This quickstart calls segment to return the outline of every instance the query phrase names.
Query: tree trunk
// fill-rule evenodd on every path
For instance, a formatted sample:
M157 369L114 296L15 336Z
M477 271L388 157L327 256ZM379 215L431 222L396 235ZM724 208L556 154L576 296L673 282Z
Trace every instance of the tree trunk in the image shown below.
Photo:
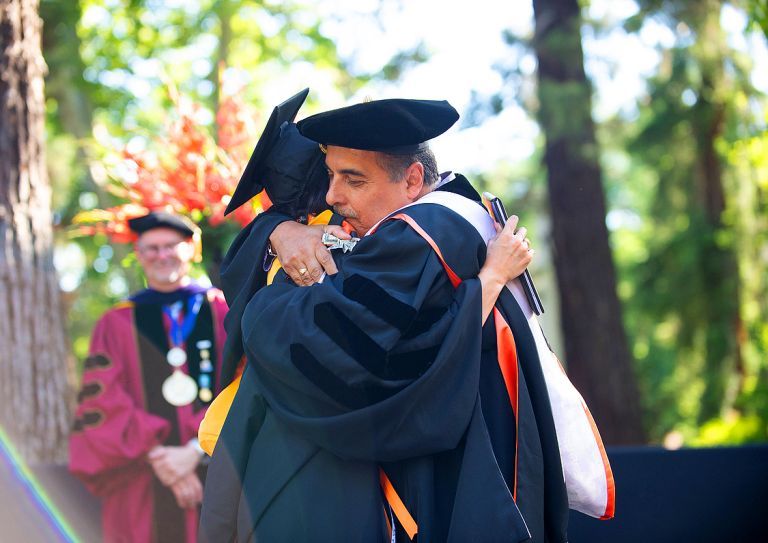
M4 359L0 367L0 396L7 408L0 411L0 421L25 459L35 462L64 461L66 439L70 423L70 410L72 366L65 337L59 287L53 264L53 241L50 187L45 167L44 152L44 112L43 79L45 67L40 48L41 28L37 0L0 0L0 165L0 314L0 341Z
M602 184L598 150L591 113L591 88L584 72L580 30L581 18L577 0L534 0L535 28L534 46L538 61L539 121L546 138L544 159L548 174L549 200L552 219L553 254L557 275L568 374L591 408L605 441L611 444L640 443L644 441L639 397L616 289L616 280L605 220L606 207Z
M218 113L221 97L224 70L229 66L229 58L233 36L232 21L237 10L231 0L218 0L215 5L214 12L219 24L219 32L217 50L211 72L208 78L212 84L214 91L211 96L211 110ZM214 136L218 141L218 130L214 130Z
M741 351L744 338L739 303L739 272L737 255L733 244L718 243L717 237L729 229L723 222L723 214L726 209L726 191L724 186L722 160L716 144L724 133L727 111L726 101L731 90L726 84L727 44L720 23L720 2L700 2L701 20L698 30L698 43L694 53L701 67L701 85L692 118L697 144L697 167L694 175L697 182L699 206L703 210L709 236L700 263L710 293L703 299L707 314L705 368L705 388L702 395L699 422L703 423L711 418L722 415L723 410L732 407L737 392L741 389L744 370Z

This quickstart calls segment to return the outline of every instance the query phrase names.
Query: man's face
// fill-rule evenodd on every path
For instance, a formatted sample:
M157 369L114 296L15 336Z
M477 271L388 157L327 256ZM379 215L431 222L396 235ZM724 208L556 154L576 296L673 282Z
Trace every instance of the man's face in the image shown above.
M416 199L420 186L414 191L414 187L404 179L396 180L391 179L389 173L377 162L377 152L333 146L328 146L326 160L330 181L326 200L336 213L345 217L359 235L363 235L380 220L392 212Z
M144 271L148 284L152 288L162 291L177 287L179 282L186 277L190 269L190 264L194 256L194 248L192 242L177 231L169 228L155 228L141 234L135 246L137 258Z

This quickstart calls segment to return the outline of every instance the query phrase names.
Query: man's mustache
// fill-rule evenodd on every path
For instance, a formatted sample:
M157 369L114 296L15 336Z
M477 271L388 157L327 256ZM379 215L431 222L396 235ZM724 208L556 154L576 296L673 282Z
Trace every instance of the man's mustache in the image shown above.
M346 208L335 206L333 208L334 213L343 217L347 219L357 219L358 215L350 208Z

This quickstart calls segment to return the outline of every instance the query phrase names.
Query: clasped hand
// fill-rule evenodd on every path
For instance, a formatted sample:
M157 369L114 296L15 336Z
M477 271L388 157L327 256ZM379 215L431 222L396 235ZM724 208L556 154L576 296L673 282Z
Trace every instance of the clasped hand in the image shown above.
M341 239L347 240L352 238L341 226L333 225L317 225L309 226L291 221L286 221L277 226L270 237L270 242L278 257L283 268L290 278L299 286L308 286L318 282L324 273L332 275L338 272L337 268L328 248L322 243L322 234L326 232L330 233Z
M169 488L173 493L180 508L192 508L202 502L202 485L195 471L200 461L200 452L193 447L189 446L157 446L148 453L147 459L155 474L162 484Z

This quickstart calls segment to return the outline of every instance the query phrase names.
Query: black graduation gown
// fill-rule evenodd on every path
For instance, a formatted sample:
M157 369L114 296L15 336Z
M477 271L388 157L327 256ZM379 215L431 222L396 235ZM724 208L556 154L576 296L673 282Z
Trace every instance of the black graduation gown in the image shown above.
M234 378L238 364L244 353L240 322L246 306L254 294L266 284L268 265L265 270L264 260L270 235L279 224L292 219L288 216L278 211L273 207L257 216L244 228L239 233L230 246L222 262L220 269L221 288L229 308L225 321L227 336L223 351L222 382L225 386Z
M200 541L370 541L383 540L386 531L381 498L378 492L378 472L370 462L343 462L277 423L261 395L253 371L247 366L209 466L209 483L205 487L199 534ZM221 266L222 289L230 307L225 323L230 332L225 343L222 382L229 383L244 352L240 322L247 303L255 293L267 283L264 258L269 237L276 226L290 218L273 208L255 218L234 240ZM340 510L353 521L338 522ZM306 489L314 489L310 497Z
M410 227L399 221L387 222L339 262L340 273L306 290L286 283L271 286L255 294L243 312L242 329L249 365L214 454L203 510L202 532L214 540L230 540L236 524L239 540L246 540L252 531L260 540L374 540L386 537L376 470L382 465L419 525L419 541L524 541L531 532L535 541L564 541L567 507L559 464L550 453L557 448L540 371L526 370L526 341L536 354L532 338L518 340L521 380L518 464L517 475L518 503L527 523L527 528L510 494L515 476L514 421L495 357L495 335L480 327L480 286L475 277L484 258L485 246L477 232L458 215L434 203L410 207L408 212L434 238L450 265L465 280L454 292L436 255ZM500 303L511 324L524 317L511 294Z

